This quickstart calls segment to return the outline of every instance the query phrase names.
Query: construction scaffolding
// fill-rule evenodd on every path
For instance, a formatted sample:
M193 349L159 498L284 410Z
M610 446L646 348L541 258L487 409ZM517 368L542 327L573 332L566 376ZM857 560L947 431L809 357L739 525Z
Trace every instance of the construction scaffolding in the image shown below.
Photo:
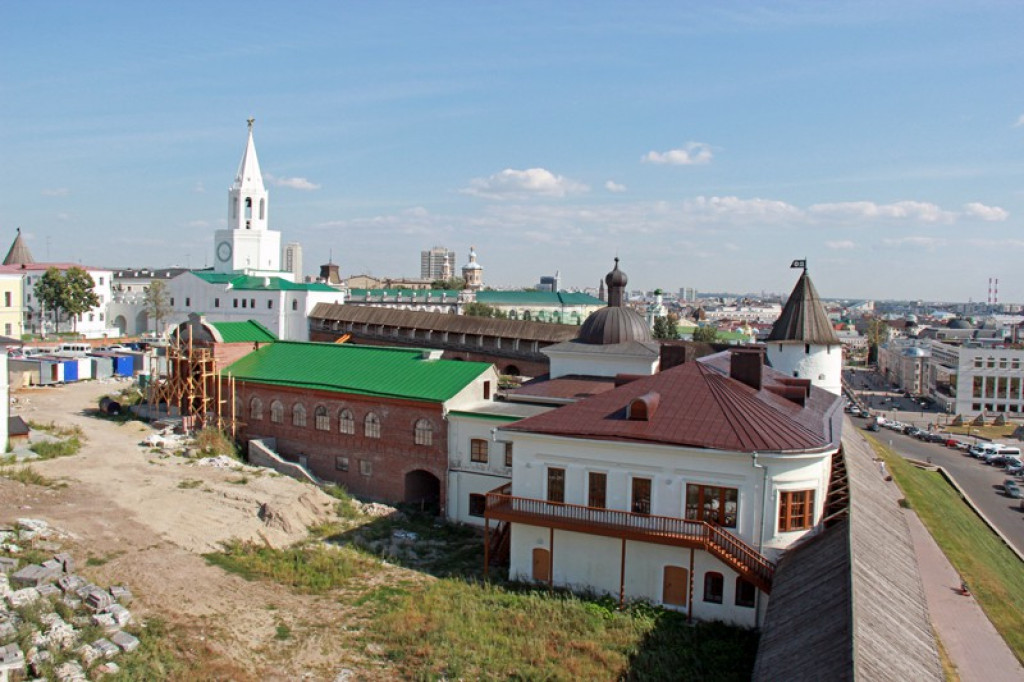
M166 348L166 374L152 380L147 391L147 401L153 413L159 414L165 405L167 417L181 417L183 429L186 433L196 432L205 428L215 428L235 439L238 424L235 406L235 379L227 376L226 386L220 375L217 361L211 348L194 345L191 333L184 339L177 335L172 336L170 344Z

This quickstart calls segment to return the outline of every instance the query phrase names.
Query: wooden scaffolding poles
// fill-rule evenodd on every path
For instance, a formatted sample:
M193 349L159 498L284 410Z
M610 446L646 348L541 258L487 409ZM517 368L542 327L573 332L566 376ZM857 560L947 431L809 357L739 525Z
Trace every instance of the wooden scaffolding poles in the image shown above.
M217 360L209 347L196 347L190 334L186 340L175 336L167 348L165 375L154 378L149 387L147 398L149 404L158 414L162 405L166 407L168 417L181 417L184 431L192 432L207 428L215 428L235 437L237 428L237 418L235 406L235 379L229 375L226 379L227 387L220 376Z

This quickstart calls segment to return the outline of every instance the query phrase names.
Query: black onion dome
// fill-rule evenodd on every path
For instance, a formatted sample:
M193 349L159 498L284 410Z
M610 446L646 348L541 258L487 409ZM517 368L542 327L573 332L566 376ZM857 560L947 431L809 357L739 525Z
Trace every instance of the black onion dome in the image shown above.
M626 274L618 268L619 258L615 257L615 265L612 271L606 275L605 280L608 287L625 287L628 282L628 278Z
M645 342L652 341L651 333L644 317L631 308L619 307L605 307L594 312L585 320L576 338L578 342L596 345L618 344L632 341Z

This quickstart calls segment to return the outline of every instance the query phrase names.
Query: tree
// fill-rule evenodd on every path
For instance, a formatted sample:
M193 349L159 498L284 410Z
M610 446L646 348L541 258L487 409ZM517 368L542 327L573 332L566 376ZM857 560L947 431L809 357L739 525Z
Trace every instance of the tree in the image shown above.
M670 339L675 337L670 333L668 319L663 316L656 316L654 320L652 334L655 339Z
M873 318L868 323L866 334L868 345L868 355L867 362L870 364L877 362L879 346L888 339L888 326L881 318Z
M100 300L94 289L95 284L91 276L83 268L72 267L63 272L55 267L50 267L36 284L34 291L44 310L50 311L54 319L55 329L58 334L62 316L70 316L74 326L79 316L99 305Z
M150 320L153 320L155 325L154 330L159 335L162 331L162 320L172 312L166 285L162 280L154 280L146 290L144 298L144 304L147 315Z
M507 312L485 304L477 302L471 302L464 305L462 309L462 315L491 318L507 319Z
M693 333L693 342L713 343L717 340L718 334L717 328L713 325L706 324L696 328Z
M453 277L446 279L441 279L433 281L431 285L431 289L455 290L462 291L465 287L465 280L460 277Z

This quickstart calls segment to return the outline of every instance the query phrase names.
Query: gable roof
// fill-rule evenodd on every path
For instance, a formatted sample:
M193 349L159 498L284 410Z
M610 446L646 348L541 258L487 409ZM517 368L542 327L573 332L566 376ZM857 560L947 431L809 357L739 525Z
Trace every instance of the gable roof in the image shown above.
M831 323L826 315L824 307L808 274L805 270L798 280L778 319L775 323L766 341L778 342L793 341L804 343L839 345L840 342Z
M238 290L265 291L321 291L332 292L340 294L339 290L319 282L301 283L291 282L280 277L272 276L252 276L239 273L221 273L210 271L192 271L191 274L211 284L227 284L231 289Z
M210 326L214 327L222 337L224 343L255 342L263 343L277 341L277 337L263 325L253 320L234 322L209 322Z
M649 377L640 378L615 389L506 427L510 430L586 439L619 440L743 452L819 451L838 447L842 415L839 396L811 386L809 400L802 406L770 391L767 387L784 377L766 366L762 367L763 385L760 391L730 377L714 362L701 360L683 364ZM650 393L657 393L659 406L647 420L628 420L625 415L631 400Z
M491 367L488 363L424 359L424 350L413 349L286 341L278 341L261 347L222 370L222 374L231 374L236 380L327 391L441 402L452 398Z

